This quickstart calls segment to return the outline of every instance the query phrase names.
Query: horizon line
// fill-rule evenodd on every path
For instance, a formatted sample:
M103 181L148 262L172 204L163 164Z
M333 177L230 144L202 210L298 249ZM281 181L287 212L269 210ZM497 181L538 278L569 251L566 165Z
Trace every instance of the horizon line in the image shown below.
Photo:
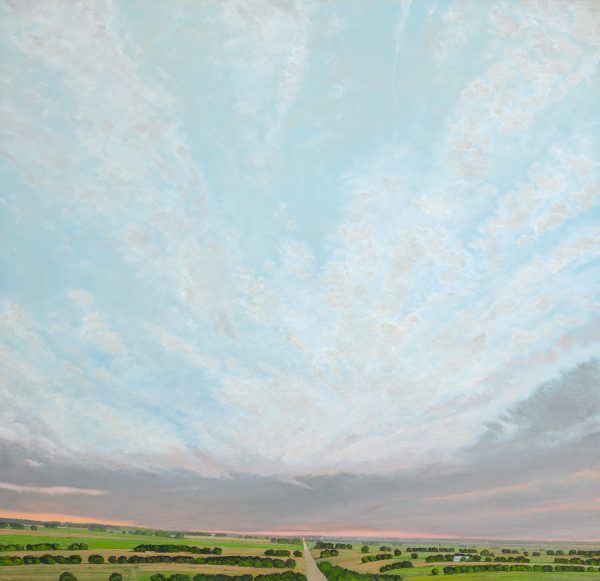
M249 531L218 529L184 529L160 528L137 524L129 521L108 520L104 518L73 516L60 513L32 513L9 511L0 511L0 519L28 520L42 523L49 522L69 523L87 525L98 524L108 526L122 527L126 526L149 530L164 530L170 532L222 534L233 535L256 535L268 537L282 536L305 537L321 537L367 539L427 540L452 541L486 541L511 542L515 543L522 542L533 543L537 542L578 543L600 543L600 538L590 539L570 539L519 537L498 537L442 535L410 531L377 531L370 529L330 530L273 530Z

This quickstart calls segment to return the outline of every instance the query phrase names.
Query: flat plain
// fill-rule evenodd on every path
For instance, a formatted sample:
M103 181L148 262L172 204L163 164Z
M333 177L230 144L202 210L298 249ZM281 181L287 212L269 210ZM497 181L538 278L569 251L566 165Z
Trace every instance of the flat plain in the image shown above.
M444 562L431 563L424 560L436 552L410 550L415 548L434 547L441 549L440 553L459 553L466 549L476 550L478 555L484 550L500 557L527 557L530 562L521 564L528 565L557 565L554 561L556 557L573 558L579 555L568 555L571 550L600 551L600 545L587 543L544 543L531 543L499 544L495 543L466 545L461 541L443 541L420 540L400 543L379 542L375 544L352 541L352 549L338 549L339 555L320 558L322 549L315 547L315 542L309 543L311 552L317 563L324 561L359 573L378 574L382 566L399 561L410 561L413 566L409 568L391 569L387 573L401 576L409 581L420 581L433 578L432 569L438 569L438 578L448 578L457 581L578 581L600 579L599 566L592 566L593 572L566 571L548 572L526 571L478 572L448 575L444 574L443 569L448 566L465 565L517 565L521 563L501 562L487 563L483 561L466 563ZM366 556L392 552L397 549L401 551L401 555L395 555L390 558L363 563L362 558ZM546 555L547 550L562 551L563 555ZM368 546L369 552L364 554L361 550L361 546ZM416 553L419 557L411 558L411 553ZM332 542L351 542L340 539ZM392 551L382 550L385 545ZM508 549L512 553L502 553ZM540 556L532 556L535 551ZM600 556L594 558L600 561Z
M246 538L227 536L198 535L170 536L140 534L134 531L104 530L89 530L83 527L63 527L49 529L41 528L37 530L0 529L0 545L16 544L59 543L61 550L27 551L0 551L0 556L80 555L82 564L37 564L0 567L0 581L35 581L58 580L60 573L68 571L74 574L79 581L107 581L112 572L120 573L124 581L150 581L151 576L159 572L167 576L177 573L192 576L199 573L209 574L238 575L249 574L255 576L282 572L290 569L282 568L180 563L118 563L88 564L89 555L101 555L107 562L109 556L157 555L154 551L134 552L134 547L143 544L185 545L210 548L220 547L222 556L263 557L267 549L304 550L300 540L296 543L274 542L267 538ZM547 550L562 551L560 557L571 558L578 555L569 555L570 551L600 551L600 546L584 543L531 543L466 545L460 541L439 543L428 541L394 542L381 541L377 542L339 540L326 542L346 542L352 544L352 549L339 549L339 555L321 558L321 551L314 540L308 543L311 552L317 563L325 561L360 574L378 574L381 567L399 561L410 561L413 567L389 570L389 574L399 575L408 581L422 581L433 578L432 569L438 569L438 577L449 577L456 581L567 581L600 580L599 566L592 566L593 571L536 572L532 571L485 572L445 575L443 569L448 566L489 564L482 561L477 563L429 562L425 559L436 553L431 551L414 551L420 547L438 547L441 553L459 553L470 550L480 554L485 551L501 557L526 557L530 561L527 565L555 565L556 555L548 555ZM392 552L391 558L362 563L364 556ZM295 572L305 573L305 557L293 557L296 562ZM85 543L89 547L85 550L67 550L72 543ZM202 556L194 553L174 552L166 553L160 555ZM368 546L368 554L360 550L363 545ZM401 555L393 555L394 550L399 550ZM505 562L495 564L518 564Z
M107 581L111 573L119 572L125 581L149 581L151 576L156 573L170 574L180 573L192 576L199 573L212 574L238 575L249 574L254 576L284 572L290 568L251 567L227 565L176 563L118 563L89 564L87 560L90 554L103 556L106 562L109 556L157 555L154 551L136 552L132 550L137 546L143 544L185 545L210 548L222 547L222 556L253 556L264 557L266 549L302 550L301 543L274 543L265 538L241 538L225 536L205 536L189 535L179 538L110 531L96 531L78 527L61 527L56 529L20 530L0 529L0 545L14 544L29 545L44 543L56 543L61 546L61 550L19 551L12 550L0 552L0 557L33 555L40 557L45 554L66 556L81 555L82 564L37 564L0 567L0 581L57 581L62 572L68 571L74 574L79 581ZM296 562L295 572L304 572L304 558L291 556ZM89 545L87 550L68 550L67 547L73 543ZM161 553L161 555L202 557L203 555L180 552L174 553Z

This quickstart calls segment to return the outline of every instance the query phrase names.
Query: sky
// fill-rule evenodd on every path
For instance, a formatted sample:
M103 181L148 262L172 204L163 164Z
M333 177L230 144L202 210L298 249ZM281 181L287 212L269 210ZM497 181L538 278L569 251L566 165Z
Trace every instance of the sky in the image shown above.
M177 530L281 531L439 537L600 540L600 329L598 285L600 278L600 5L597 1L387 0L113 0L1 0L0 9L0 514L125 523Z

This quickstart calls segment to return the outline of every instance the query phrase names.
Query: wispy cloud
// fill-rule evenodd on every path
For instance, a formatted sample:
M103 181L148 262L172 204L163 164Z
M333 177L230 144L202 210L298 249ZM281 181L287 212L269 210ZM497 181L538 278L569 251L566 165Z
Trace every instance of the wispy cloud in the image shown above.
M485 515L493 512L498 534L509 534L521 507L536 505L526 484L543 480L556 449L564 460L548 478L556 484L562 472L589 470L598 428L597 396L599 233L597 224L600 176L597 108L600 20L595 2L383 3L379 6L345 3L242 1L148 4L146 20L130 6L103 0L85 5L56 0L40 4L5 2L1 9L4 90L0 104L3 121L2 209L10 251L0 255L3 285L0 318L0 441L23 447L30 464L5 477L19 487L61 485L111 491L123 466L157 474L164 488L202 485L218 497L208 519L218 528L219 508L242 490L251 509L239 525L255 531L267 494L297 502L276 525L316 526L316 513L340 524L340 504L328 511L326 499L348 486L358 507L349 528L373 528L377 519L396 530L381 507L369 502L367 488L380 486L413 531L424 521L435 534L456 534L455 529L407 506L408 498L440 499L459 515L458 505L479 507L471 531L495 534ZM27 479L49 470L46 456L62 466L82 467L81 481ZM530 532L556 528L551 513L531 513L523 526ZM572 483L574 502L590 503L589 474ZM100 515L104 498L87 495L81 508ZM170 508L183 522L190 518L180 492ZM548 504L567 502L556 489L540 486ZM575 529L589 536L592 525L582 515ZM1 489L23 503L30 492ZM431 470L440 487L418 478ZM538 456L522 451L523 440Z
M105 490L81 488L66 486L49 486L45 487L41 486L32 486L13 484L4 482L0 482L0 489L18 493L23 493L38 494L52 496L73 495L96 496L102 496L106 494Z

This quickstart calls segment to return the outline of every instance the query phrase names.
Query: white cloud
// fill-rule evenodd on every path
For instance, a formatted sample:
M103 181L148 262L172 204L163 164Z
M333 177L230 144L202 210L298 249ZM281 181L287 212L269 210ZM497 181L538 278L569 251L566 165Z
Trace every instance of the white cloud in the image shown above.
M71 487L69 486L33 486L13 484L4 482L0 482L0 489L18 493L21 494L36 494L52 496L72 495L95 496L101 496L106 494L106 490L96 489Z
M90 263L72 269L67 288L48 313L7 303L1 325L9 339L0 353L6 371L3 436L93 455L185 466L220 474L234 469L287 475L305 472L393 470L445 460L479 437L487 419L563 369L594 353L594 340L563 346L596 306L589 286L600 232L586 221L598 194L597 138L585 130L544 134L544 148L530 153L529 132L544 124L543 117L586 86L597 67L595 25L588 23L591 3L571 4L564 20L561 4L496 5L485 27L489 37L473 76L450 102L427 163L399 155L389 143L360 150L361 164L348 154L348 171L329 180L339 183L340 217L319 245L305 238L285 205L258 226L244 215L244 206L228 208L230 191L216 178L216 194L206 185L197 150L188 143L175 99L165 81L144 72L143 56L120 32L116 6L106 2L73 5L57 1L36 7L11 3L3 23L13 51L53 80L40 81L22 82L19 68L9 69L10 88L3 102L9 146L37 205L52 210L66 241L88 227L110 277L100 292L83 281L94 278ZM241 2L218 3L218 23L228 33L223 66L234 75L229 91L244 148L231 150L236 161L251 149L254 156L241 162L239 189L245 192L247 181L269 182L270 170L284 157L278 146L310 70L313 7L307 3ZM463 27L470 4L458 3L442 18L446 33L434 46L439 65L466 50L472 27ZM284 216L285 238L267 223ZM38 402L34 422L26 419L31 400ZM404 40L402 19L396 37L395 54ZM252 246L257 237L267 250ZM52 92L66 92L63 103ZM209 162L221 164L218 151Z

